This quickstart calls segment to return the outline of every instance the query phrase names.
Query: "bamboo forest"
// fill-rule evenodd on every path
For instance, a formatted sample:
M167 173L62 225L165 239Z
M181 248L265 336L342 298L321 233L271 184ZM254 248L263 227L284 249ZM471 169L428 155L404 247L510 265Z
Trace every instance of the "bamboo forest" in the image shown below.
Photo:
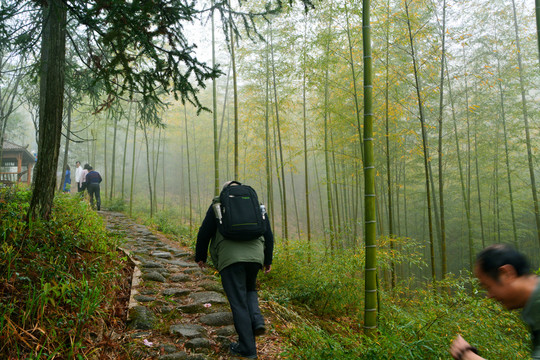
M537 186L540 176L540 0L266 0L262 1L178 0L2 0L0 8L0 359L464 359L540 359L540 321L532 313L540 309L540 212ZM252 211L260 219L260 231L244 242L223 231L234 216L232 191L255 190ZM237 259L224 269L225 255ZM253 248L253 257L240 256Z

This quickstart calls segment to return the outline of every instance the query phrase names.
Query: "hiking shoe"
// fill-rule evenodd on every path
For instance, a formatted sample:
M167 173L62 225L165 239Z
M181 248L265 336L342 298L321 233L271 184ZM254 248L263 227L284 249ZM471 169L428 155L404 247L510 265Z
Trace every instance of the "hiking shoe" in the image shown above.
M237 343L231 343L230 346L230 353L234 356L251 359L257 359L257 355L255 354L248 355L238 350L239 344Z
M253 331L254 335L257 336L264 335L266 331L266 329L264 325L258 325Z

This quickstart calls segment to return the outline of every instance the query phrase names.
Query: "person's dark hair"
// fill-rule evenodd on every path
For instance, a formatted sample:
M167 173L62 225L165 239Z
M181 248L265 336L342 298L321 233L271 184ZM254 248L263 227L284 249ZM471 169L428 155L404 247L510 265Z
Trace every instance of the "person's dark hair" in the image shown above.
M504 265L509 265L513 266L516 272L517 276L527 275L531 273L528 259L521 253L509 245L503 244L495 244L486 248L476 255L476 263L483 272L494 280L499 280L499 268Z
M83 169L89 170L91 168L89 164L87 162L83 167Z
M80 161L76 161L75 165L76 163L76 165L79 164L80 166Z
M69 170L70 172L70 166L68 165L66 165L66 170Z

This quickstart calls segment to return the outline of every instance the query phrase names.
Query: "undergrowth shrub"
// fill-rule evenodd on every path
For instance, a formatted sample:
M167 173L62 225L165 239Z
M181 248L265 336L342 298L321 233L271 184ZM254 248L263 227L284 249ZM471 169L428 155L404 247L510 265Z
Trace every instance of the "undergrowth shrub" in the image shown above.
M434 284L412 278L400 279L393 290L381 280L379 287L379 304L378 333L373 339L363 335L363 303L364 299L363 262L363 252L335 250L333 257L323 251L312 251L311 262L307 261L307 244L290 244L286 252L281 246L274 262L274 272L262 283L264 297L275 307L294 307L296 316L279 314L283 322L281 330L289 346L284 351L284 357L292 359L377 359L424 360L449 358L448 347L457 333L461 334L488 359L515 359L527 357L529 340L526 329L517 313L505 311L495 302L485 298L468 272L457 278L451 276ZM402 261L405 256L415 261L420 258L415 253L414 246L390 248L382 245L380 251L381 256L379 278L383 278L385 268ZM386 244L382 238L379 244Z
M104 199L102 202L102 207L107 209L110 211L120 212L124 212L126 209L126 200L122 198L113 198L111 199Z
M68 194L58 194L55 198L50 220L25 221L31 195L27 188L0 188L0 246L2 253L0 260L0 357L34 359L75 358L91 352L88 326L101 316L110 303L116 280L122 273L120 269L126 267L125 259L120 259L116 250L118 239L108 235L104 229L102 219L83 201Z

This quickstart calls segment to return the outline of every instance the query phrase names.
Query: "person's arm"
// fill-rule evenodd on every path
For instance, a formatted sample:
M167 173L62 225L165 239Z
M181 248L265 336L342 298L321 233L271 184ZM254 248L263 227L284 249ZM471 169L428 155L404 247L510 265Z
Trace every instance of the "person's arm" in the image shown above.
M269 273L271 270L271 266L273 259L274 239L271 227L271 224L268 217L268 214L266 214L266 230L264 234L263 234L265 242L264 255L264 265L265 273Z
M450 348L450 352L453 358L457 360L486 360L477 354L477 349L473 347L459 334L452 343Z
M217 226L214 211L211 204L208 210L201 226L198 233L197 237L195 257L195 262L202 268L207 261L209 244L217 229Z

